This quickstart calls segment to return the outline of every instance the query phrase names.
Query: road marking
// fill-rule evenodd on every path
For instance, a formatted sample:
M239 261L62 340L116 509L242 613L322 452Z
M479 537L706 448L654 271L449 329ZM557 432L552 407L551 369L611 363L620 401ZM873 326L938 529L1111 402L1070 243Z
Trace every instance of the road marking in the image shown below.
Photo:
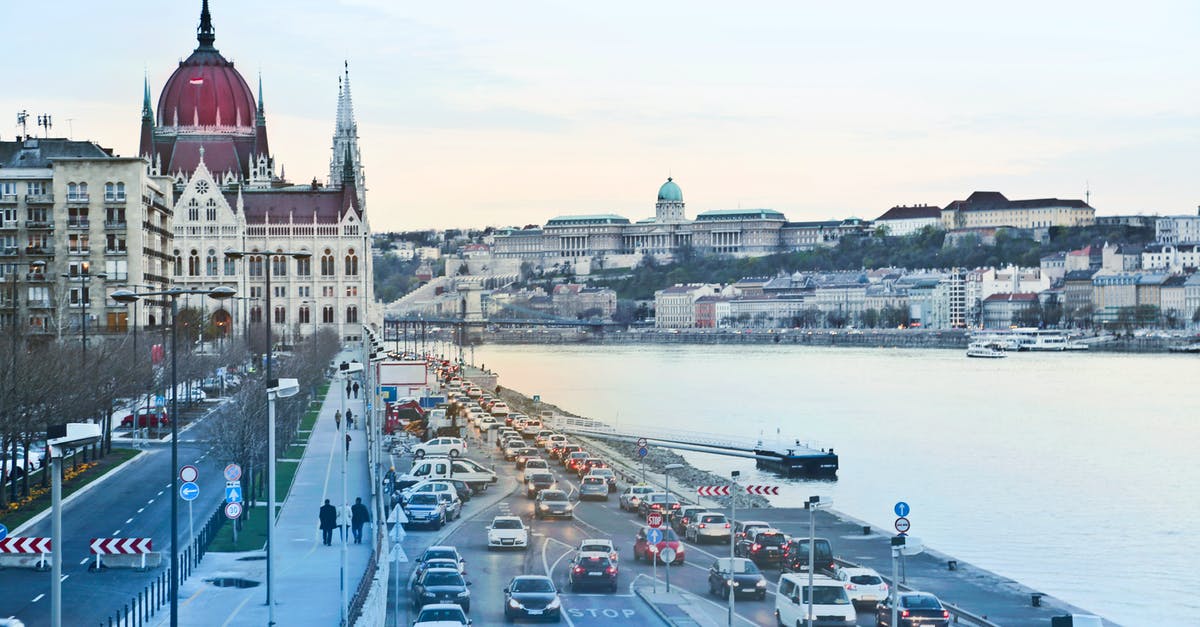
M83 558L85 559L81 560L80 565L83 565L88 563L89 560L90 562L89 558Z
M130 524L132 522L133 518L132 518L125 520L125 524Z
M161 490L155 495L157 496L161 496L164 492L165 491Z
M31 600L33 601L31 602L35 603L41 600L46 595L42 594L40 594Z
M152 504L155 500L156 499L152 498L148 500L147 504Z
M116 536L120 534L121 530L118 530L113 532L112 536Z
M60 584L63 580L64 581L71 575L63 575L60 579Z
M145 508L143 507L138 509L137 512L139 514L143 512Z
M172 484L168 484L170 483L166 484L165 489L168 489L172 487ZM161 495L161 492L160 493Z

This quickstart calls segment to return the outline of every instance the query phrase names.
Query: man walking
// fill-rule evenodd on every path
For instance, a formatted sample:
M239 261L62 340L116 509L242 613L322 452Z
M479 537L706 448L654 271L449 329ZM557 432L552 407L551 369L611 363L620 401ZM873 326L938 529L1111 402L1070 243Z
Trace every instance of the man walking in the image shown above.
M346 397L349 398L352 392L352 386L351 381L347 380L346 383Z
M354 398L357 399L359 395L360 386L359 386L358 382L354 382L352 387Z
M319 508L319 527L322 533L322 541L325 546L331 546L332 532L337 525L337 511L336 507L332 506L329 499L325 499L324 505Z
M347 425L347 429L354 429L354 421L352 411L353 410L347 409L346 413Z
M352 438L348 432L345 436L345 442L346 456L348 459L348 454Z
M340 427L342 416L341 410L340 409L335 412L335 426L337 430L340 430Z
M355 503L352 507L352 527L354 540L355 544L362 544L362 529L364 524L370 522L370 514L368 509L362 502L361 497L356 497Z

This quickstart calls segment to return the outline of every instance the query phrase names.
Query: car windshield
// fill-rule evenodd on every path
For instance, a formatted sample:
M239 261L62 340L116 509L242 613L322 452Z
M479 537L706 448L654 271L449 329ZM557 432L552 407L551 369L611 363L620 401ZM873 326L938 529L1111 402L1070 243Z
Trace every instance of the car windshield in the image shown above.
M493 529L521 529L523 526L520 520L512 519L496 519L492 525Z
M745 559L734 559L732 562L732 572L735 574L756 574L760 572L756 565L752 561ZM717 560L717 569L721 572L730 572L730 558L722 558Z
M883 583L881 577L874 575L854 575L849 578L851 583L859 585L878 585Z
M940 603L935 597L927 595L911 595L902 597L902 603L904 607L912 609L942 609Z
M529 480L534 483L544 483L548 484L553 482L553 475L546 473L535 473L530 476Z
M415 622L457 622L461 624L467 624L465 616L462 610L457 608L427 608L422 610Z
M436 568L458 569L458 565L457 561L452 559L440 559L431 559L425 562L424 565L426 570Z
M443 559L457 562L458 557L455 551L451 549L428 549L424 556L424 561L428 561L434 559Z
M427 571L423 579L424 586L465 586L465 583L461 575L456 572L450 572L444 571L433 570Z
M540 493L542 500L547 501L568 501L567 496L565 492L554 490L547 490Z
M539 578L530 578L526 579L516 579L511 587L511 591L515 593L549 593L555 591L553 584L549 579Z
M547 461L539 459L529 460L527 463L527 468L548 468Z
M415 494L409 501L410 505L435 505L438 501L437 495L424 493L422 494Z
M579 552L609 552L611 549L611 547L603 544L591 544L585 543L580 546Z
M764 546L778 547L784 543L784 536L781 534L761 534L756 538L756 542Z
M840 586L822 586L814 588L812 603L818 605L849 605L851 602L844 589ZM802 588L802 594L801 603L808 603L808 598L807 591L810 589L806 586Z

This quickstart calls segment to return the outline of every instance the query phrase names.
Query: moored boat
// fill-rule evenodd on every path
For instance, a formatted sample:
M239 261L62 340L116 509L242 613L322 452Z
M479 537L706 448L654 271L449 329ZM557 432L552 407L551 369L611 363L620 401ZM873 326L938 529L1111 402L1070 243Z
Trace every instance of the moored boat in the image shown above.
M1007 353L1003 350L999 344L991 343L974 342L969 345L966 353L967 357L974 358L986 358L991 359L1007 357Z

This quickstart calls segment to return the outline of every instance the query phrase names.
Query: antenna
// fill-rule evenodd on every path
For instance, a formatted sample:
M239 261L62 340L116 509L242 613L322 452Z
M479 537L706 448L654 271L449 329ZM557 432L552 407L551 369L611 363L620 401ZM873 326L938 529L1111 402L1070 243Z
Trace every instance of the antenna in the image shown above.
M49 130L52 126L51 115L47 114L38 115L37 124L39 127L43 127L43 138L48 137Z
M23 137L27 136L27 121L28 115L27 110L22 110L17 113L17 124L22 126L22 135Z
M1085 181L1085 203L1090 206L1090 181Z
M68 138L69 139L73 140L73 122L74 118L69 118L67 119L69 127Z

